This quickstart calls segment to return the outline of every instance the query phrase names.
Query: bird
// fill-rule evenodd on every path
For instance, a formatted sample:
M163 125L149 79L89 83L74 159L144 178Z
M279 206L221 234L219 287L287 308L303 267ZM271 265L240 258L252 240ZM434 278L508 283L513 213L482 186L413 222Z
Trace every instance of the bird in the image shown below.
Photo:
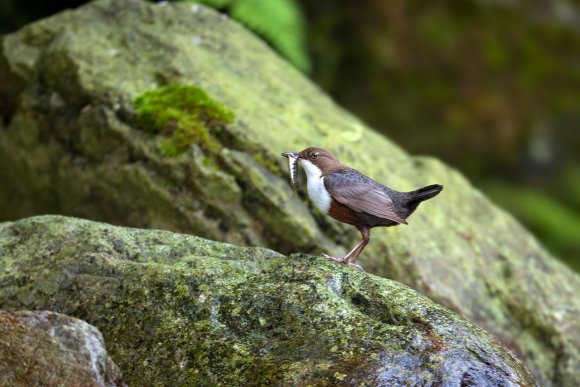
M420 203L436 196L442 191L443 186L438 184L429 185L410 192L400 192L385 186L379 183L355 169L349 167L341 162L332 153L317 147L310 147L298 152L285 152L281 155L288 158L293 182L295 178L295 163L300 162L305 170L307 179L307 192L310 199L319 210L340 222L352 225L361 233L362 239L354 248L343 257L338 258L326 254L322 254L325 258L363 270L356 262L362 252L369 242L371 229L375 227L389 227L407 223L407 219L417 208Z

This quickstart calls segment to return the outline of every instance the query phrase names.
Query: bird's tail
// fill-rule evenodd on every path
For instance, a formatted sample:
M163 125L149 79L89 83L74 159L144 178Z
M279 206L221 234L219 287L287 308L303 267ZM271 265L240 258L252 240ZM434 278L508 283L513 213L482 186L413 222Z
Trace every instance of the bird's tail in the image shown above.
M423 201L427 200L439 194L443 190L443 186L438 184L433 184L435 185L430 185L411 192L409 192L410 196L409 202L415 202L419 203Z
M437 195L442 191L443 187L442 185L434 184L407 193L408 199L406 206L408 212L406 217L410 216L415 210L420 203L424 201L432 198Z

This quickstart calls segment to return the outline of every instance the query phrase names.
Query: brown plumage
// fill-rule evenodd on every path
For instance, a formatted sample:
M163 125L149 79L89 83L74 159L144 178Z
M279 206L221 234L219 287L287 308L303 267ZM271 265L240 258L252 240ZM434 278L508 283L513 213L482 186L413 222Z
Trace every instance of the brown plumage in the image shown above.
M407 224L406 220L415 210L420 203L437 195L444 188L440 185L432 185L410 192L399 192L380 184L368 177L342 163L328 151L320 148L308 148L300 152L288 152L281 154L285 157L300 161L304 168L308 179L307 185L309 197L322 212L341 222L353 225L361 232L362 239L345 257L337 258L322 254L326 257L341 263L361 268L355 262L370 240L370 229L374 227L386 227Z

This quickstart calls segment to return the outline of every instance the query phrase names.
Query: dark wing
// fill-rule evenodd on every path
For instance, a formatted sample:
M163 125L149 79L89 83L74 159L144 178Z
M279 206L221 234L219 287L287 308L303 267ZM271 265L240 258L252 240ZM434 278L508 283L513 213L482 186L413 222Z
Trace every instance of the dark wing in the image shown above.
M393 202L386 192L383 191L382 186L373 180L361 174L357 171L350 169L349 170L332 173L324 177L324 184L331 197L355 211L360 212L364 212L381 218L385 218L401 224L407 222L399 215L395 211Z

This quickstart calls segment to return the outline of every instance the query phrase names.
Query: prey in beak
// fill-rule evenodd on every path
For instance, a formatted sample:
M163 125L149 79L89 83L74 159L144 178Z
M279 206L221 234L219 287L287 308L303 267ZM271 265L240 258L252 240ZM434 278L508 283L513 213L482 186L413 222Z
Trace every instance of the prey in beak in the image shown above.
M285 152L281 154L288 159L288 166L290 174L291 179L291 183L293 187L296 187L297 179L297 163L300 158L299 154L296 152Z

